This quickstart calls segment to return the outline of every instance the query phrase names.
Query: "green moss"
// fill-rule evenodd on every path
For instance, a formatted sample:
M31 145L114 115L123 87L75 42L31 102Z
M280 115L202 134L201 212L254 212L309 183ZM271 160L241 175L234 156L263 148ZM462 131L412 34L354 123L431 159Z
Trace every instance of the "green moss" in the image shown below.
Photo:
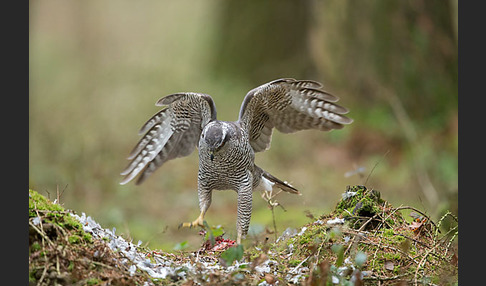
M314 244L317 244L329 239L327 226L317 225L312 225L308 227L308 228L301 236L301 238L306 240Z
M385 220L388 225L392 227L396 226L395 225L395 221L393 219L389 218L388 218Z
M69 243L74 244L79 243L82 239L81 237L75 234L68 237L68 239Z
M73 261L70 261L67 269L69 269L67 270L71 272L74 268L74 264L75 265Z
M93 241L92 235L88 233L84 233L83 238L86 242L90 243L94 242Z
M81 223L73 217L69 215L66 215L64 218L63 226L67 228L68 229L77 230L81 230L83 229Z
M333 214L333 216L338 216L344 218L348 222L349 226L355 229L359 229L366 222L366 230L377 228L380 223L378 219L370 221L367 220L376 215L380 215L387 204L387 202L382 199L379 191L371 189L368 189L364 186L348 186L342 200L337 205ZM395 225L394 216L386 220L385 227L391 227Z
M297 260L293 259L289 261L288 264L289 266L294 267L295 267L301 263L301 260Z
M84 232L81 223L72 216L61 206L50 201L50 200L33 190L29 189L29 217L34 217L41 216L43 223L51 223L71 233L70 234L67 239L69 243L73 244L83 242L92 243L92 238L91 234Z
M393 237L394 235L395 234L393 229L385 229L383 233L385 237L386 236L389 237Z
M45 211L60 212L64 211L64 208L59 205L54 203L50 201L45 197L36 192L36 191L29 189L29 217L34 217L38 214L34 211L36 210L41 211Z
M372 190L368 191L368 189L364 186L348 186L345 193L346 197L341 200L338 204L336 208L336 212L341 213L345 212L346 209L351 213L355 212L355 209L359 202L365 202L369 201L377 203L383 202L380 198L380 194L377 190ZM363 208L369 209L371 206L371 204L364 204L358 207Z
M34 242L34 244L33 242L31 246L30 244L30 248L31 252L33 252L41 250L41 247L40 243L36 242Z
M86 285L98 285L102 283L102 281L100 279L96 278L88 278L90 279L86 280Z
M401 259L401 254L397 252L384 252L383 254L383 258L386 258L384 259L389 260L396 261Z
M36 284L37 280L35 277L36 272L34 269L33 271L29 271L29 284Z

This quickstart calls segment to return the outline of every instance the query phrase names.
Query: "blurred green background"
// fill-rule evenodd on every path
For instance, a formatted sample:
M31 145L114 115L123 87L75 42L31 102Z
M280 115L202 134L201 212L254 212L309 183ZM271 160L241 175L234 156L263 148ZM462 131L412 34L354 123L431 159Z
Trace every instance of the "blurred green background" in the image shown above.
M57 189L63 191L61 201L65 207L90 215L105 227L116 227L118 234L145 242L152 248L171 250L178 242L187 241L190 249L198 248L201 239L196 230L177 230L178 223L195 219L199 213L197 194L197 152L181 159L169 161L140 186L131 184L120 186L120 172L127 164L126 156L139 138L137 132L144 122L160 109L153 104L162 96L181 91L207 92L215 99L219 120L236 120L243 97L252 88L277 78L313 79L322 82L327 90L341 97L340 103L350 109L354 123L341 130L329 132L306 131L286 136L275 131L271 150L257 154L257 164L279 178L289 181L304 194L300 197L282 193L277 199L287 211L277 208L275 214L278 232L307 223L306 211L317 216L333 209L347 185L364 184L381 192L383 198L396 205L410 205L422 209L435 218L448 208L457 214L458 170L458 123L457 1L221 1L142 1L101 0L77 1L46 0L30 2L29 186L54 200ZM230 236L235 237L236 195L233 191L213 192L213 203L206 218L210 225L221 224ZM256 192L251 229L254 233L273 228L271 211Z

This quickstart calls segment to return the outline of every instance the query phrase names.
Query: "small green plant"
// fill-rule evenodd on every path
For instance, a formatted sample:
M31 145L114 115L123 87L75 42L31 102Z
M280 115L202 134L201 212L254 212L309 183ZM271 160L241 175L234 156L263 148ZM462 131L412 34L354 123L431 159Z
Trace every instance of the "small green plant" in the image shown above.
M173 249L174 250L178 251L186 249L188 247L188 243L187 240L176 244Z
M205 237L205 241L210 241L211 245L214 245L215 243L215 238L220 236L224 234L224 229L219 225L215 227L210 227L206 221L204 221L204 225L206 230Z
M240 244L235 246L231 247L222 253L220 257L222 261L223 261L225 265L232 265L233 261L238 261L242 259L244 252L244 250L243 245Z
M336 262L335 263L336 267L340 267L342 264L344 260L344 246L340 244L333 244L331 247L331 249L337 256Z

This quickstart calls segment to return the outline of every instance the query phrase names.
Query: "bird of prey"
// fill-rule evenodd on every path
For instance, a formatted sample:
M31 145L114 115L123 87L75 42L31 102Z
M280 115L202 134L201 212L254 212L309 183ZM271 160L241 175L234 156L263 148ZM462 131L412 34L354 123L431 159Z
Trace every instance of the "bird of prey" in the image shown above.
M204 226L204 217L211 203L213 190L233 190L237 192L237 244L248 232L252 209L252 192L259 189L271 191L274 187L293 194L300 194L298 190L254 164L255 153L269 149L273 128L285 133L291 133L302 130L313 129L324 131L339 129L354 121L343 114L348 113L348 109L336 104L339 98L324 90L321 83L311 80L297 80L289 78L283 78L269 82L249 91L243 100L237 121L217 121L216 107L211 96L203 93L185 92L168 95L158 100L155 106L166 106L145 123L139 131L139 135L145 134L136 145L128 156L129 164L121 173L124 177L120 184L126 184L139 174L136 184L140 184L151 174L166 161L191 154L197 146L199 152L198 193L200 215L194 221L180 224L184 227Z

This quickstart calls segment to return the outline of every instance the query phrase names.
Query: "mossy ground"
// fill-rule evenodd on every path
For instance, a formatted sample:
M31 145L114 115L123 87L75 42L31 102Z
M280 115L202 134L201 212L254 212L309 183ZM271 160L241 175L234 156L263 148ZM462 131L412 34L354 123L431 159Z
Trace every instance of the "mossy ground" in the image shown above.
M60 205L52 202L43 196L32 190L29 190L29 285L142 285L144 280L148 279L148 275L138 275L130 276L128 270L119 261L121 257L115 253L101 240L94 240L90 234L83 231L82 225L74 218Z
M300 229L300 233L271 243L273 235L265 234L245 241L245 250L238 268L230 272L215 270L209 274L201 270L183 280L163 279L152 279L145 273L138 271L131 277L126 267L119 262L121 257L110 249L104 240L96 240L82 230L82 226L69 215L69 211L29 189L29 281L34 285L74 284L79 285L142 285L146 282L157 285L191 285L198 284L221 285L255 285L261 283L285 285L295 283L290 279L300 276L297 284L306 285L382 285L394 285L401 282L408 283L450 285L457 284L458 265L457 250L457 218L448 212L435 224L422 211L406 206L394 207L380 197L380 193L362 186L349 187L332 213L322 215ZM166 253L140 248L149 257L154 253L172 258L180 265L193 261L195 257L224 265L222 251L209 251ZM403 213L414 211L414 218L405 218ZM263 265L271 270L264 273L256 269ZM337 219L344 219L344 223L330 223Z
M306 261L302 265L314 269L307 277L306 283L313 285L331 284L331 274L338 278L340 282L352 280L352 276L359 272L363 273L362 281L367 285L384 285L395 284L399 282L428 284L452 285L457 282L457 218L448 212L437 224L432 222L426 215L414 208L405 206L394 207L380 197L380 193L375 190L369 190L363 186L353 186L348 188L333 212L322 216L316 221L307 225L302 235L293 237L286 241L287 249L281 247L281 254L289 253L288 261L291 266L300 261ZM421 213L414 216L408 223L401 213L410 209ZM450 217L456 222L455 226L445 229L441 229L442 223L446 217ZM326 222L336 218L344 218L345 224L330 225ZM365 255L366 259L365 263L356 266L356 255ZM342 271L337 271L340 266Z

